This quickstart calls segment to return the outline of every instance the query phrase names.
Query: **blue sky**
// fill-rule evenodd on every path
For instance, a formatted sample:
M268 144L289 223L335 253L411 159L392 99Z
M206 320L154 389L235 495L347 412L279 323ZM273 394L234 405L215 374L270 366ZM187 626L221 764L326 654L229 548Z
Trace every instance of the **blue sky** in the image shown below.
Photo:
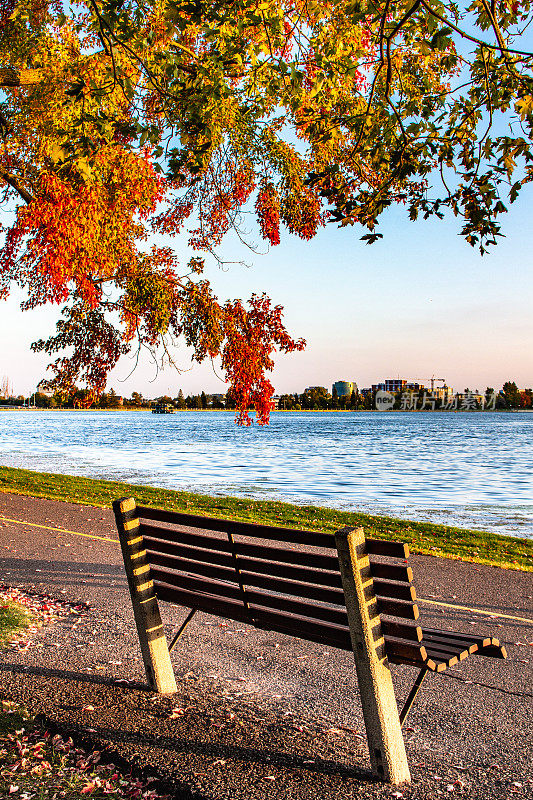
M533 271L533 228L531 211L533 187L527 187L504 220L505 239L483 258L458 235L461 221L455 220L410 223L402 208L389 211L379 226L384 239L369 247L359 240L363 230L328 225L311 243L283 234L281 244L262 256L251 253L230 236L220 250L227 260L245 259L251 266L232 265L223 271L213 262L207 272L220 298L241 297L263 290L285 307L285 322L292 334L308 339L306 352L278 357L272 380L277 392L302 391L307 385L330 385L335 379L355 379L361 388L389 376L426 379L433 374L445 378L454 389L500 387L506 379L516 380L520 387L533 385ZM47 358L30 352L30 342L54 332L57 309L20 313L17 295L0 304L0 377L8 375L17 393L29 393L45 374ZM146 357L128 380L132 364L128 358L123 359L108 381L119 394L129 395L135 389L147 396L169 394L225 391L210 365L190 365L190 353L182 346L175 351L176 360L185 370L181 375L170 369L158 374Z

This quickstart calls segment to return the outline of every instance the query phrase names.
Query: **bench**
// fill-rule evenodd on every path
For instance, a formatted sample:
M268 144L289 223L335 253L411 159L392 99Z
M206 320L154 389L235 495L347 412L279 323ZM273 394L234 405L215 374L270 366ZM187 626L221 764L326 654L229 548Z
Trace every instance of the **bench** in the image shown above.
M394 784L410 781L410 776L401 729L427 672L442 672L475 653L502 659L507 654L496 638L420 627L412 570L408 565L409 547L398 542L365 538L362 528L344 528L334 535L210 518L138 506L132 497L115 501L113 505L148 684L155 691L168 694L177 690L169 654L198 610L206 613L353 652L367 734L371 765L375 775ZM419 673L400 714L397 707L388 663L419 667ZM168 648L157 600L191 609Z

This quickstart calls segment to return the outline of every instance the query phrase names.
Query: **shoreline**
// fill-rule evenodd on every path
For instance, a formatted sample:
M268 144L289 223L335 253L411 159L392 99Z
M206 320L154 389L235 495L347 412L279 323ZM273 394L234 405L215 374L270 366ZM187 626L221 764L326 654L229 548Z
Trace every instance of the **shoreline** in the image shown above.
M288 414L345 413L410 414L500 414L533 413L533 408L515 409L492 409L488 411L480 409L457 410L429 409L411 409L407 410L397 409L384 410L374 409L273 409L270 415L279 413ZM68 412L72 411L79 412L88 411L123 412L127 411L152 413L152 408L140 408L132 406L123 406L115 408L100 408L96 407L80 408L69 407L65 408L56 408L36 406L22 406L0 405L0 410L31 410L61 412ZM203 409L176 409L169 415L183 413L223 413L236 415L235 409L215 409L211 408ZM250 413L255 414L253 408Z
M0 492L37 497L109 509L113 500L123 496L135 496L139 503L206 516L227 517L249 522L333 533L344 526L356 527L362 525L369 536L386 539L399 539L408 543L413 552L433 556L438 556L522 571L533 571L533 540L449 526L332 509L326 507L299 505L278 501L266 501L229 497L218 497L115 481L91 479L78 476L39 472L0 466Z

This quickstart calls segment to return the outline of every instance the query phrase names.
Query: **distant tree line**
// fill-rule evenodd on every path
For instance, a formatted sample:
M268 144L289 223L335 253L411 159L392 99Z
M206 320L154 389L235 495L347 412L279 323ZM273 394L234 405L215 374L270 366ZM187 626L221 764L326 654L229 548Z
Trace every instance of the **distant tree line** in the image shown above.
M515 382L509 382L504 383L501 395L506 407L516 409L529 409L533 407L533 392L532 388L527 388L523 390L520 390Z
M533 407L533 390L529 388L520 390L515 382L507 381L499 392L492 387L487 387L484 392L479 393L468 388L449 397L457 395L461 398L461 402L457 404L457 410L481 410L485 409L502 410L511 410L528 409ZM424 401L427 409L432 393L426 388L415 393L418 402L415 408L422 409ZM405 405L405 391L395 394L394 410L401 410ZM438 400L435 404L435 410L444 410L451 405Z
M102 409L135 408L149 409L157 405L169 406L179 410L205 410L209 409L222 410L235 410L236 402L231 393L227 393L223 399L219 396L207 394L204 390L199 394L185 396L181 389L176 397L165 395L151 399L144 398L141 393L135 392L128 398L119 396L112 387L108 392L104 392L96 403L92 403L91 407ZM332 395L325 387L318 386L307 389L302 393L283 394L279 397L278 409L289 411L312 410L375 410L375 393L370 392L363 395L354 391L349 395L338 397L334 387ZM499 392L495 392L494 388L488 386L482 395L483 401L476 400L471 403L472 410L490 406L492 398L496 395L494 406L496 410L515 409L533 409L533 390L529 388L520 390L515 382L507 381ZM29 397L0 395L0 402L4 405L20 406L29 404L41 408L87 408L88 392L83 389L78 389L67 396L57 392L52 395L36 392ZM415 408L421 409L426 398L431 397L429 389L421 389L415 393L417 401ZM404 408L406 391L396 393L393 409L398 410ZM466 388L460 396L478 394ZM439 400L435 405L435 410L440 410L441 404Z
M2 398L1 402L5 405L20 406L26 405L35 406L41 408L82 408L87 406L88 391L82 389L78 389L67 395L56 391L53 395L37 391L28 397L22 395L12 396L6 398ZM92 407L99 408L119 408L126 405L130 406L143 405L142 396L137 393L133 393L131 400L124 400L112 389L107 393L103 393L98 402L93 404ZM140 398L141 402L137 403L134 396Z
M152 401L150 401L150 405L162 405L171 406L179 410L213 409L218 410L222 410L226 409L233 410L236 408L236 400L229 391L222 400L220 396L211 395L203 391L199 394L185 396L182 390L179 390L178 395L174 398L167 395L156 398Z
M325 387L313 387L308 389L304 393L285 394L280 396L278 407L282 410L369 410L375 409L375 392L368 392L363 395L354 391L349 395L338 397L334 387L331 395ZM512 409L526 409L533 408L533 391L530 387L520 391L516 382L506 381L501 391L497 392L491 387L487 387L480 400L471 401L472 410L490 407L495 396L494 408L499 410ZM414 392L417 402L414 408L421 409L425 401L433 395L428 388ZM393 410L400 410L405 407L406 389L395 394ZM459 394L466 397L479 394L467 388ZM434 403L435 410L441 410L441 400Z
M236 409L236 401L229 392L223 402L219 397L207 394L203 391L197 395L189 395L185 397L181 389L175 398L165 395L151 399L145 398L138 392L133 392L130 398L118 395L112 387L108 392L104 392L97 401L90 404L92 409L142 408L149 409L157 405L164 405L173 407L177 409ZM5 397L0 394L0 402L5 405L19 406L28 405L44 408L83 408L88 406L89 395L85 389L77 389L68 395L57 392L51 395L43 392L35 392L29 398L22 395Z
M284 394L279 397L278 408L282 410L343 410L372 409L372 396L367 397L363 397L354 391L349 395L339 397L334 387L331 395L325 387L318 386L307 389L301 394L296 393L292 394Z

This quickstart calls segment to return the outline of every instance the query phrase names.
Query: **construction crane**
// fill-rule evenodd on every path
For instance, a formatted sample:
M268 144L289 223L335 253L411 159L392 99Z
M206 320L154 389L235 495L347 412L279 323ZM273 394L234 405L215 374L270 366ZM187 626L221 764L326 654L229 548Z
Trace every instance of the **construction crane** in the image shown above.
M435 381L442 381L445 386L446 384L446 379L434 376L433 374L431 377L427 378L414 378L414 380L419 380L430 381L431 387L431 391L433 394Z

